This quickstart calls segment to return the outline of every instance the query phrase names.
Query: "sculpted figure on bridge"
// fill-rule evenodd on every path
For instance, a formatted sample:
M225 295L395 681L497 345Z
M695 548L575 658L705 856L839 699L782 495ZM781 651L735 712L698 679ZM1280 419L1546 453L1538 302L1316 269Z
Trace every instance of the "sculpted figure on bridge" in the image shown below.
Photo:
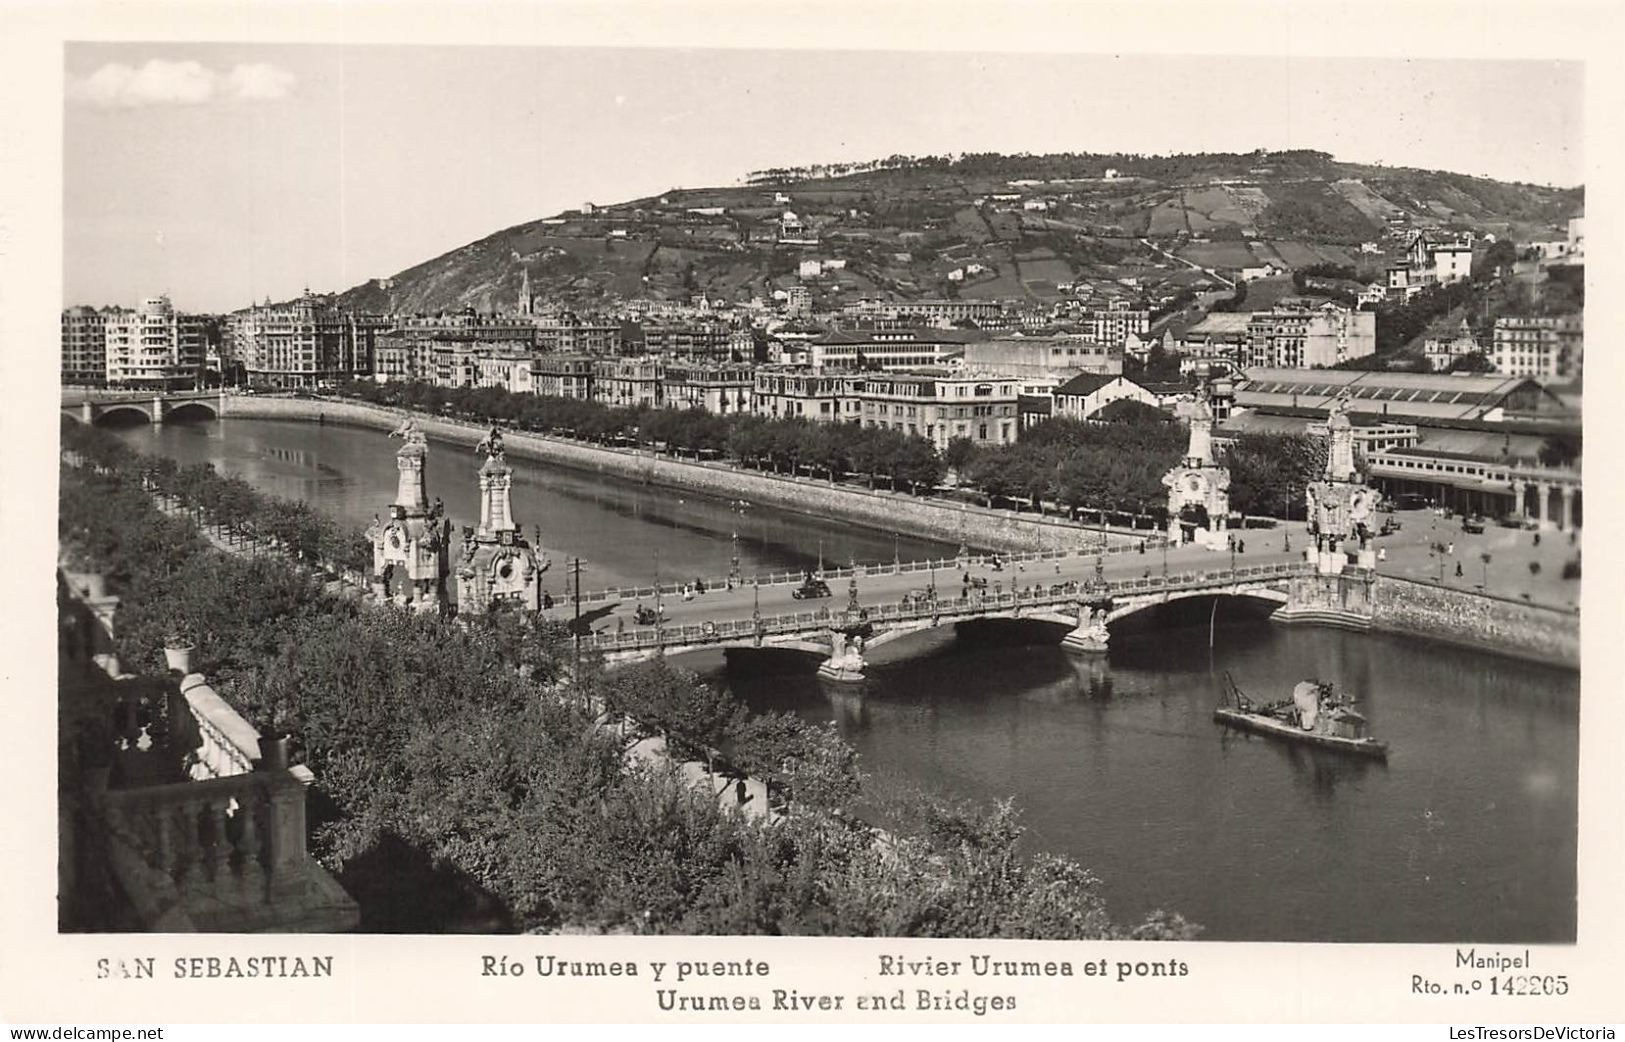
M490 431L475 447L475 451L499 460L505 456L502 434L500 428L493 426Z

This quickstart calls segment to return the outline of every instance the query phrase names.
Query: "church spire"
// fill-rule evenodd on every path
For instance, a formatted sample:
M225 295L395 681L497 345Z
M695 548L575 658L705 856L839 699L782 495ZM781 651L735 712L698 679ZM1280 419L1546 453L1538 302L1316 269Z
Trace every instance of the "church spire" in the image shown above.
M523 315L531 315L533 311L532 294L528 271L528 265L522 265L522 277L519 298L519 313Z

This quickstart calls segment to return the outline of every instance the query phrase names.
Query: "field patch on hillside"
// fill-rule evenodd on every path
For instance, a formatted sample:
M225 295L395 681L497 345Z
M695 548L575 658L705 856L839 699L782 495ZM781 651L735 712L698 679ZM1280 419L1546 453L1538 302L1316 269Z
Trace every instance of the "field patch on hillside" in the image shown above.
M1184 209L1177 198L1165 201L1153 208L1149 215L1149 235L1154 238L1170 236L1188 230Z
M1362 181L1355 179L1342 179L1332 183L1332 189L1341 197L1373 221L1384 222L1391 216L1404 214L1403 208L1384 198L1369 187Z
M1207 268L1234 269L1250 266L1258 262L1246 242L1220 242L1189 245L1179 250L1177 256Z

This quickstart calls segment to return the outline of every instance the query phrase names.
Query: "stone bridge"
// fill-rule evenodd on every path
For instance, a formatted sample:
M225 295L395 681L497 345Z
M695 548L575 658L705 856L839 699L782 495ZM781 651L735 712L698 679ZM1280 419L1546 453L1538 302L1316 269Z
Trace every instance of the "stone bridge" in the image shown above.
M1291 580L1313 573L1313 565L1297 561L1111 581L1069 582L1005 592L972 591L968 596L912 598L906 602L818 610L769 616L719 617L684 624L644 627L617 633L602 631L581 637L581 650L598 652L610 664L710 648L778 648L804 651L823 657L819 675L838 681L862 681L865 652L914 632L979 619L1026 619L1068 627L1062 644L1077 651L1100 653L1108 650L1109 623L1160 604L1191 597L1240 596L1287 604Z
M226 394L218 390L201 391L135 392L115 392L97 391L73 395L63 394L61 408L63 413L86 424L96 424L109 417L120 415L138 415L156 425L168 418L197 417L220 418L226 412Z

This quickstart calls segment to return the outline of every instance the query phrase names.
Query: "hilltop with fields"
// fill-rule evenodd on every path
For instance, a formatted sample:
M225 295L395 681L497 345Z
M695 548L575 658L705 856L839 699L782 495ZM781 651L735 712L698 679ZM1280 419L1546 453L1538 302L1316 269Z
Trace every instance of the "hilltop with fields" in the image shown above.
M413 312L513 308L526 272L534 293L568 307L597 310L633 298L743 302L798 284L810 287L816 306L829 307L866 297L897 299L943 297L1054 300L1086 284L1092 293L1132 293L1164 307L1206 292L1221 293L1241 271L1272 266L1282 272L1330 263L1377 275L1416 229L1487 234L1522 242L1560 237L1565 220L1583 209L1583 189L1508 183L1453 173L1341 163L1321 151L1166 156L1104 155L897 157L873 163L758 171L731 187L674 190L648 198L581 208L512 227L342 295L340 303L362 310Z

